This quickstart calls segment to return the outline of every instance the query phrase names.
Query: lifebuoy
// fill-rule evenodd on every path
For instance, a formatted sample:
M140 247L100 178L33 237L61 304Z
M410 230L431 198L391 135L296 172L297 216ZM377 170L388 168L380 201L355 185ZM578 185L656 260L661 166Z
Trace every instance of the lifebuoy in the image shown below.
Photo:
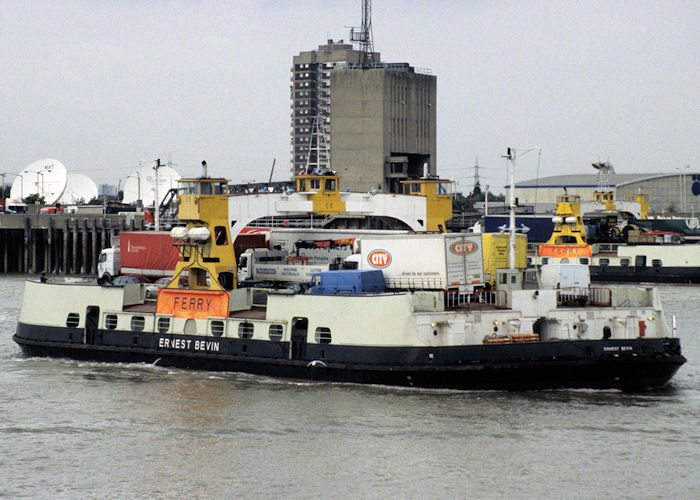
M282 224L284 227L288 227L289 225L289 224L288 220L283 220Z

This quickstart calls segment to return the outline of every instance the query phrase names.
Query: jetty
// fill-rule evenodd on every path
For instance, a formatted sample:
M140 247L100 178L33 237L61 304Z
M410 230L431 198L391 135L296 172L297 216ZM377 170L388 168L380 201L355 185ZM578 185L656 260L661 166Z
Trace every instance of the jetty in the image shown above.
M98 256L103 248L111 247L113 239L122 231L137 231L146 229L142 212L130 212L118 214L48 214L36 213L14 214L0 214L0 273L39 273L71 275L92 275L96 274Z

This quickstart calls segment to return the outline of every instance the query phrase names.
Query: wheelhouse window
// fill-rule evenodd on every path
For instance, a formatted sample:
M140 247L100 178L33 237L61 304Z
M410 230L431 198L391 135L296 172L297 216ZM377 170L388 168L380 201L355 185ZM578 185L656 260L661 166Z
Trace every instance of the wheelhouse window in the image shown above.
M218 183L214 183L214 194L219 195L224 194L228 194L227 183L223 182L216 182Z
M662 267L662 261L659 259L653 259L652 262L652 266L655 267Z
M335 191L336 180L334 179L326 179L325 182L325 190L328 191Z
M178 194L181 195L185 195L189 194L188 191L188 183L184 182L182 182L178 184Z
M309 179L309 189L312 190L319 190L320 188L320 179Z
M208 182L204 182L200 183L201 194L204 195L212 195L213 193L212 183Z
M448 182L443 182L445 183L438 183L436 187L436 191L438 195L450 195L452 192L452 184Z

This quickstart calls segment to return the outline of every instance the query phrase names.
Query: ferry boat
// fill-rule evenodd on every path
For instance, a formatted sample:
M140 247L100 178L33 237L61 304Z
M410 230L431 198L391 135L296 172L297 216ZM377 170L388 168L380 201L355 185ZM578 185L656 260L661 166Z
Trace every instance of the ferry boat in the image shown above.
M588 286L542 286L536 273L512 269L499 269L494 289L464 293L451 290L384 290L380 271L329 271L319 274L310 294L288 290L268 291L237 287L226 179L194 178L179 180L179 217L187 226L173 228L172 233L183 259L178 263L172 280L152 298L145 283L110 286L71 280L26 280L14 340L26 355L62 357L98 361L151 363L158 366L248 373L287 379L460 389L503 389L514 390L571 387L640 390L665 386L686 359L682 356L680 341L668 327L657 289L646 286L595 288Z
M700 246L696 244L686 243L683 235L671 232L651 231L640 231L636 226L630 225L625 226L625 236L627 243L604 242L589 243L586 227L581 215L582 205L579 195L563 195L557 197L557 206L555 215L551 218L553 227L549 240L542 244L533 246L528 259L528 264L534 267L560 261L575 262L589 266L592 281L603 282L634 282L700 283Z

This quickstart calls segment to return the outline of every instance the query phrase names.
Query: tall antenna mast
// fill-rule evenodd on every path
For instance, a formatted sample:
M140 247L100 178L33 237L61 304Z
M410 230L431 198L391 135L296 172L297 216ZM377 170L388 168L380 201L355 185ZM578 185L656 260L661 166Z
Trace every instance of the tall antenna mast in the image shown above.
M350 40L359 43L361 55L360 65L364 69L373 67L374 63L374 59L373 38L371 22L371 0L363 0L362 5L362 24L360 28L354 27L350 29Z
M328 145L326 141L325 131L320 123L324 117L316 115L313 120L311 135L305 173L324 173L330 170L330 165L328 149Z
M475 160L475 164L474 169L475 169L474 180L474 184L473 193L476 194L480 193L481 191L480 183L479 178L479 168L478 155Z

